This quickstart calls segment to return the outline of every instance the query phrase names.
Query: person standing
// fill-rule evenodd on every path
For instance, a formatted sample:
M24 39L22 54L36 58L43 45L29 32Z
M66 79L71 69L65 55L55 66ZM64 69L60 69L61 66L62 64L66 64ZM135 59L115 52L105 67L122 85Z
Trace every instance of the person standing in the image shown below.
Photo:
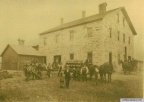
M60 73L60 88L64 88L64 77L62 73Z
M88 69L86 65L85 63L81 69L82 80L83 82L86 81L87 83L87 79Z
M52 67L50 63L49 63L47 67L47 73L49 79L51 75L51 69Z
M76 80L76 68L73 68L73 80Z
M58 71L59 69L58 74L58 78L62 70L62 63L59 63L58 66Z
M98 85L98 77L99 71L98 66L95 65L94 67L95 69L95 75L96 85Z
M64 71L65 77L66 88L69 88L70 78L70 72L69 67L66 67L66 70Z

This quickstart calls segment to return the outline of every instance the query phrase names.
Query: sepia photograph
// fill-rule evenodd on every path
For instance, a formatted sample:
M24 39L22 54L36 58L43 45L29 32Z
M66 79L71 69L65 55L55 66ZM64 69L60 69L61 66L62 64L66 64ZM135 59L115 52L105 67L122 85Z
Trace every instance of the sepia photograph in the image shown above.
M75 102L144 102L143 96L144 88L143 82L144 66L144 0L0 0L0 75L0 102Z

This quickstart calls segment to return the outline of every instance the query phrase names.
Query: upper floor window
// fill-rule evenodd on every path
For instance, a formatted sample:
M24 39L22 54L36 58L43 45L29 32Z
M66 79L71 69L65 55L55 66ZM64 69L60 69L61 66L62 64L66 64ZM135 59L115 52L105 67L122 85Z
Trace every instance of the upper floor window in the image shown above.
M117 21L119 24L119 13L117 13Z
M74 53L70 54L70 60L73 60L74 58L74 54L72 54Z
M117 31L118 37L118 42L120 39L120 31Z
M111 37L112 39L112 28L109 28L110 39Z
M123 26L125 26L125 18L123 18Z
M44 38L43 40L43 44L46 45L47 45L47 38Z
M123 42L125 42L125 34L123 34Z
M92 37L93 36L92 32L92 28L90 27L86 29L88 30L87 31L88 37Z
M70 31L70 41L73 41L74 39L74 30Z
M131 40L129 36L129 43L130 45L130 40Z
M57 34L55 39L57 44L59 41L59 35L58 36Z

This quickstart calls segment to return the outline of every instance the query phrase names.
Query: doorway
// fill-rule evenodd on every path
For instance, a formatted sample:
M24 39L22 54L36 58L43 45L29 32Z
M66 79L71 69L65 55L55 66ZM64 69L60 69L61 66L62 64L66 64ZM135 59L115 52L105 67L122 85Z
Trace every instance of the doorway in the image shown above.
M112 53L110 51L109 56L109 63L112 64Z
M55 55L54 58L54 62L56 63L60 63L61 61L61 55Z

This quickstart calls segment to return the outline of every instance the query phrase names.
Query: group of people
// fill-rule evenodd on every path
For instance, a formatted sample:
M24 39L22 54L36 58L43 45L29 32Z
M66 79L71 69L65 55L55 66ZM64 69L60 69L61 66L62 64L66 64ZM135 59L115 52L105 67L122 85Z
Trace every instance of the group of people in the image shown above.
M62 64L63 63L58 63L57 66L58 72L58 76L60 80L60 87L62 87L66 86L66 88L69 88L69 84L71 79L73 78L73 80L78 81L82 80L83 82L87 82L87 76L89 72L90 74L90 67L93 65L91 63L89 67L86 63L82 63L81 61L81 63L77 62L78 63L71 63L67 62L63 67ZM23 69L27 80L28 79L42 79L42 71L45 70L46 72L47 77L49 78L51 77L51 73L52 69L55 69L53 65L49 63L48 65L39 63L35 60L30 60L32 61L29 61L25 63ZM96 74L95 78L99 77L98 76L98 69L99 68L95 67L95 76Z
M90 66L88 66L84 63L81 63L81 66L75 67L77 66L71 66L68 64L67 63L64 67L64 68L63 72L62 70L63 69L60 63L59 66L58 77L60 74L60 87L64 87L64 81L67 89L68 88L69 88L70 79L73 78L73 80L76 80L74 81L79 80L79 82L81 78L83 82L87 82L87 76L90 72ZM94 66L93 69L94 67L94 73L96 80L96 84L98 84L98 81L97 80L99 71L97 67ZM92 64L91 65L92 67Z

